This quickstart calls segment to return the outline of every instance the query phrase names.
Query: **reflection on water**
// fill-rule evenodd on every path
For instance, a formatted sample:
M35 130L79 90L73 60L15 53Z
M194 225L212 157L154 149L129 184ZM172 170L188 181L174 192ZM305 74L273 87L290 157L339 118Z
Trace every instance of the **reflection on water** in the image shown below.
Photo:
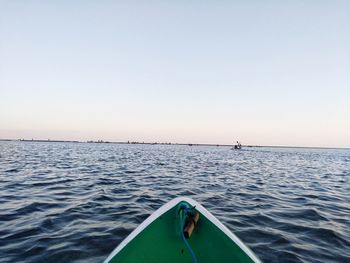
M156 209L176 196L190 196L201 203L238 236L265 262L350 262L350 150L344 150L247 148L241 151L233 151L226 147L175 146L165 145L132 145L65 143L0 142L0 262L100 262L139 224Z

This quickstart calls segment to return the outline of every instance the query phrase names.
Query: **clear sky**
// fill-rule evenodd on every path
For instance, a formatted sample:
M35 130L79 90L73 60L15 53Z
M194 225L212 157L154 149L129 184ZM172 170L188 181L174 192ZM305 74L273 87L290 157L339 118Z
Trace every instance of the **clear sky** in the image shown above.
M207 143L232 143L239 139L244 144L350 147L350 1L259 1L163 1L0 1L0 138L96 140L123 140Z

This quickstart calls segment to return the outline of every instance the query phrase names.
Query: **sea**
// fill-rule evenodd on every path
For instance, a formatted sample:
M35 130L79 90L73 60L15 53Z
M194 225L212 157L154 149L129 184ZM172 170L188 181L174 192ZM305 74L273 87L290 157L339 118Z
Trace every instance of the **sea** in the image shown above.
M154 211L175 197L184 196L190 197L199 202L245 243L264 262L350 262L350 149L275 148L255 147L233 150L229 147L174 145L159 145L96 143L1 141L0 146L0 262L102 262L123 239Z

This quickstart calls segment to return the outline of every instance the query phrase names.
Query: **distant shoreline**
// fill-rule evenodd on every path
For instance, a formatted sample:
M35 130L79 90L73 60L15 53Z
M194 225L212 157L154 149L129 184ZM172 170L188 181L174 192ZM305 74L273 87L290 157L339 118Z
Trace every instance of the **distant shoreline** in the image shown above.
M143 142L131 141L133 142L127 141L104 141L100 140L96 141L88 141L66 140L53 140L49 139L45 140L41 139L10 139L0 138L0 141L7 141L30 142L41 142L48 143L46 142L63 143L82 143L105 144L119 144L152 145L178 145L197 146L201 146L224 147L232 147L234 144L223 144L201 143L182 143L160 142ZM267 145L242 145L242 147L247 148L281 148L312 149L343 149L348 150L350 148L344 147L333 147L311 146L289 146Z

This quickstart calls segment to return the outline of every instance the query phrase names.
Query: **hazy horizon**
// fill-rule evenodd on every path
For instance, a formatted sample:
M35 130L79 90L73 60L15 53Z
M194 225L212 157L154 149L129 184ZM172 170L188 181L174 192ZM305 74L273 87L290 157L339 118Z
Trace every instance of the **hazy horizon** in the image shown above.
M101 2L79 1L40 2L36 1L0 1L0 138L16 139L87 140L230 144L238 140L247 145L269 145L335 147L350 148L350 1L234 1L230 2L198 1L147 1L105 1Z

